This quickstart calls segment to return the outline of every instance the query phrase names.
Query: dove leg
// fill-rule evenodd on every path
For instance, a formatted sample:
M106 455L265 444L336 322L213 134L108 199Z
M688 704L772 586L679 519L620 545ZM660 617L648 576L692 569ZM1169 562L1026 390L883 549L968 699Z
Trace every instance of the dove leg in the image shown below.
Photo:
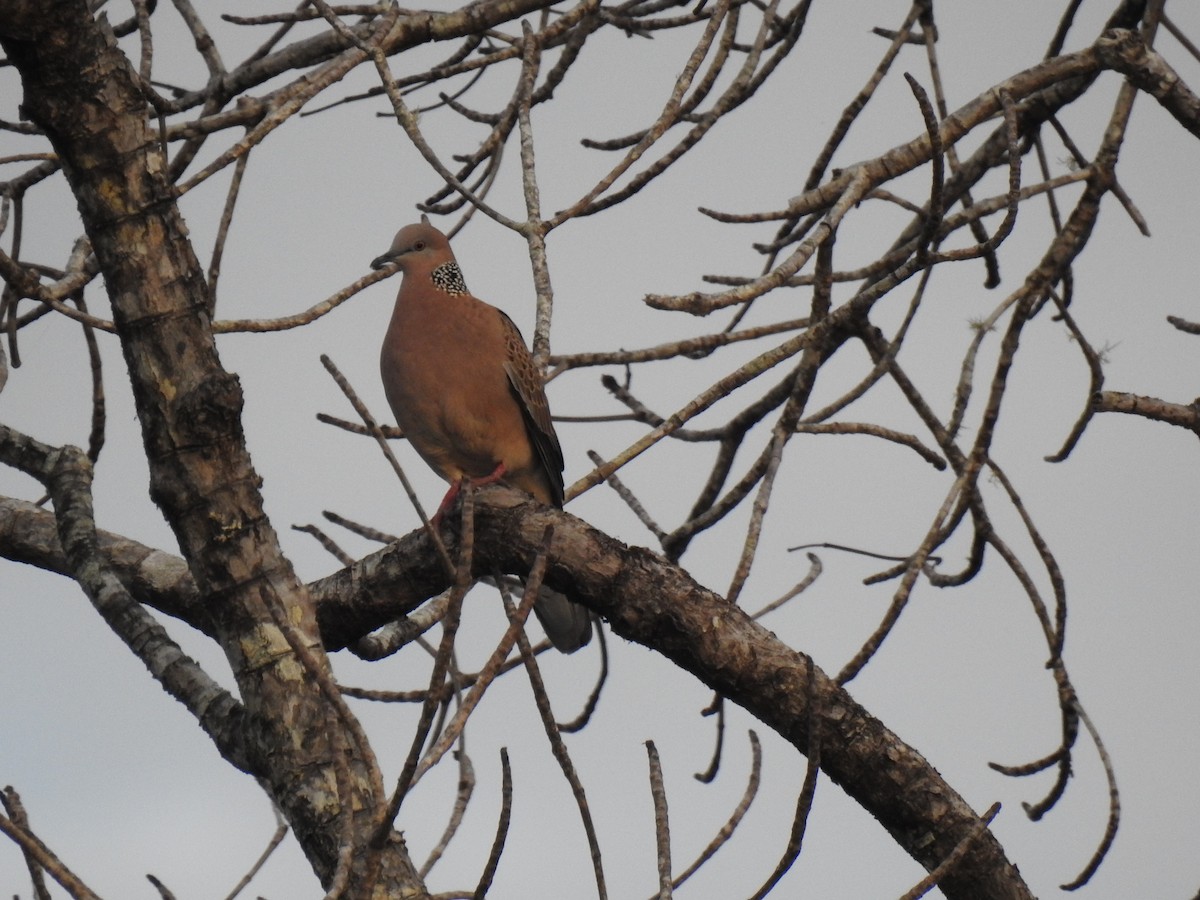
M474 486L480 486L493 483L503 478L507 471L505 464L501 462L491 474L477 478L465 477L452 483L440 504L431 524L435 528L439 528L442 519L447 510L452 506L461 490L463 483L468 481Z

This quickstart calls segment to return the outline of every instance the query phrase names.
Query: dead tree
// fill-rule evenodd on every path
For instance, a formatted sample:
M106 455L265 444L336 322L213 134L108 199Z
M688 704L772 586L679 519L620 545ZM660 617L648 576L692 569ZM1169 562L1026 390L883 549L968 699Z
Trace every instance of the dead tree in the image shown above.
M26 149L0 161L19 172L0 183L4 320L8 341L0 382L18 380L20 355L40 352L31 324L49 315L73 319L84 332L94 374L93 432L86 451L0 425L0 460L43 485L43 502L0 497L0 555L67 575L165 690L186 707L229 764L254 775L281 812L330 897L431 896L402 836L410 788L452 748L490 683L522 668L536 687L549 736L587 824L598 894L606 895L603 865L582 788L540 687L537 652L523 632L529 604L510 595L509 575L557 588L593 610L611 633L649 648L714 691L713 711L739 704L808 759L790 841L756 896L767 893L798 857L818 772L863 806L930 875L912 897L937 884L947 897L1011 898L1032 896L987 824L925 759L855 701L845 688L889 637L917 585L961 586L988 566L1007 567L1020 582L1037 617L1060 706L1061 738L1053 753L1010 774L1057 769L1057 784L1031 814L1040 816L1064 793L1081 727L1102 750L1063 659L1066 590L1054 556L993 450L1020 341L1030 323L1053 317L1073 338L1093 385L1056 459L1065 459L1099 413L1131 412L1200 433L1197 404L1106 390L1103 357L1072 318L1072 279L1106 198L1141 223L1115 172L1134 98L1147 92L1191 135L1200 134L1200 104L1153 44L1164 27L1185 40L1157 3L1115 2L1106 30L1065 53L1076 5L1071 3L1042 60L950 111L940 77L933 2L918 0L880 39L886 49L874 74L847 106L796 195L761 213L700 211L742 241L739 225L773 227L758 274L709 277L713 292L647 293L645 304L672 316L726 315L721 328L642 349L553 354L550 233L644 196L785 68L809 27L810 2L601 3L585 0L556 9L546 0L484 0L445 14L305 2L289 13L227 21L275 30L243 63L228 68L199 8L174 2L209 76L199 87L169 86L156 77L163 5L136 0L129 20L112 22L82 2L0 2L0 44L21 82L20 120L2 124ZM307 327L388 272L365 275L304 312L270 320L218 316L221 262L248 160L278 130L336 100L362 110L383 106L445 185L419 208L517 234L527 244L537 303L534 354L553 379L609 368L602 385L621 413L591 416L594 430L616 419L643 429L625 451L602 458L568 490L568 500L607 481L635 511L658 550L629 545L503 485L468 491L437 531L425 526L311 584L298 577L268 516L244 432L242 383L221 364L218 335ZM746 612L748 577L763 560L767 511L785 495L791 442L812 434L859 434L903 446L941 479L941 503L909 549L873 580L895 585L883 620L834 676L755 621L779 603ZM562 211L542 210L536 108L549 108L594 42L616 33L683 49L659 114L634 133L586 145L616 162ZM133 391L153 499L178 541L181 558L104 531L93 512L93 479L107 429L96 331L115 333ZM369 660L411 651L439 624L419 721L403 770L385 773L329 662L343 649ZM982 266L986 287L1009 284L962 357L952 408L944 413L899 358L933 282L947 267ZM839 149L908 44L920 46L927 69L911 77L915 136L862 162L833 167ZM692 509L667 526L620 476L625 465L674 441L705 449L709 468L685 473ZM79 237L66 260L34 260L22 248L22 228L34 186L64 178L79 209ZM460 672L453 650L464 596L480 580L500 589L511 623L478 673ZM36 885L46 872L79 898L93 895L42 842L10 791L0 826L24 851ZM663 360L715 362L722 368L673 410L658 410L639 373ZM683 565L694 540L719 526L742 547L726 592L702 588ZM233 171L207 268L179 213L181 199ZM1090 93L1104 71L1124 76L1093 153L1061 125L1061 113ZM863 209L888 205L906 218L873 261L849 266L834 245L862 227ZM151 611L175 617L221 646L237 680L234 694L183 653ZM1000 248L1048 201L1052 235L1027 271L1001 278ZM685 876L670 859L669 821L657 755L649 746L663 897ZM885 388L899 398L917 431L845 416L850 405ZM829 364L853 346L866 362L852 388L821 406L813 395ZM428 120L457 115L485 132L475 147L437 150L425 133ZM995 480L1031 553L1018 553L980 480ZM363 421L336 425L384 443L385 433L328 360ZM458 875L485 895L506 839L507 806L483 875ZM472 91L506 84L510 98L491 112L467 107ZM769 296L803 302L802 315L757 315ZM1099 850L1075 883L1091 878L1116 833L1115 781L1112 817ZM375 83L360 95L338 90L350 72L375 71ZM524 210L493 203L494 186L519 184ZM907 291L899 326L876 312ZM443 59L406 60L440 41L453 48ZM895 184L910 172L923 172L923 193ZM1067 152L1073 166L1056 175L1049 157ZM817 555L811 572L780 604L819 577ZM960 561L944 550L952 539L969 548ZM741 818L701 856L707 860Z

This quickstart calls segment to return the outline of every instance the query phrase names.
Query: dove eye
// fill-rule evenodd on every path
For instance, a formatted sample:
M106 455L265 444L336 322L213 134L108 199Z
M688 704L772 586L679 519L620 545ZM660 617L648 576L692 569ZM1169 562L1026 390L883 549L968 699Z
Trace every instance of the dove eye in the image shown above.
M426 245L424 241L417 241L414 245L414 250L420 251L424 249Z

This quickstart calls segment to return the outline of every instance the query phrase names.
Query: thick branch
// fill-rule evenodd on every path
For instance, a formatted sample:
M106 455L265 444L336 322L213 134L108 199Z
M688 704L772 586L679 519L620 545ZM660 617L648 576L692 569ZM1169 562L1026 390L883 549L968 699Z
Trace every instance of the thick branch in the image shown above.
M568 514L545 508L515 490L496 486L477 493L474 560L478 574L527 572L540 546L546 524L555 526L547 582L604 615L614 632L656 650L762 720L804 753L808 742L807 657L789 648L737 607L694 582L686 572L645 549L627 547ZM906 745L814 666L814 696L821 714L823 770L884 825L902 847L927 868L933 868L980 823L978 817L917 751ZM387 610L373 599L395 591L432 596L449 586L449 578L423 529L311 586L321 599L320 617L335 646L349 642L382 622ZM990 832L941 885L948 897L1017 898L1030 896ZM132 542L103 535L101 543L116 555L138 558ZM443 533L453 555L458 523L452 514L445 522ZM5 555L15 558L14 529L1 536ZM25 508L25 522L36 523L39 515ZM0 517L20 501L6 501Z
M403 617L437 593L438 576L418 566L407 569L403 555L418 552L418 535L413 533L394 545L395 554L376 553L347 568L307 585L326 650L340 650L383 625ZM219 637L185 562L181 558L114 533L97 530L98 551L136 601L178 619L214 639ZM26 501L0 496L0 556L70 577L71 571L60 547L53 513Z
M1104 33L1094 46L1103 65L1123 73L1135 87L1150 94L1186 129L1196 137L1200 137L1200 99L1181 79L1171 66L1156 52L1147 46L1138 32L1124 29L1111 29Z
M810 658L788 647L739 608L696 583L685 571L646 549L626 546L567 513L545 508L522 493L505 487L488 487L476 495L473 558L477 573L527 571L538 551L547 525L555 529L545 581L601 614L616 634L654 649L763 721L804 753L808 748L809 695L820 712L822 770L883 824L902 847L928 870L934 868L979 826L979 817L916 750L906 745L814 665L812 694L806 681ZM949 898L1027 898L1032 896L994 837L986 832L940 885ZM420 534L420 569L440 579L443 589L449 582L424 534ZM400 551L395 545L379 554L381 567L403 552L411 574L415 561L411 544ZM443 534L455 554L456 517L449 516Z

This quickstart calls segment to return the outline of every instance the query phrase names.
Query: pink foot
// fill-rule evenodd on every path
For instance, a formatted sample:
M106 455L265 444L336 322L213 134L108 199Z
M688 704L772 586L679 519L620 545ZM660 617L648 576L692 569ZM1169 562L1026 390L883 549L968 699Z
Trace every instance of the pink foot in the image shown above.
M496 482L505 476L507 470L504 463L500 462L491 474L477 478L465 477L458 481L453 482L442 500L436 513L431 522L435 529L440 527L441 520L448 509L452 506L458 495L464 482L468 481L474 486L480 486Z
M499 480L506 474L507 470L504 463L500 462L492 473L481 478L471 479L472 484L476 486L480 486L493 483Z

